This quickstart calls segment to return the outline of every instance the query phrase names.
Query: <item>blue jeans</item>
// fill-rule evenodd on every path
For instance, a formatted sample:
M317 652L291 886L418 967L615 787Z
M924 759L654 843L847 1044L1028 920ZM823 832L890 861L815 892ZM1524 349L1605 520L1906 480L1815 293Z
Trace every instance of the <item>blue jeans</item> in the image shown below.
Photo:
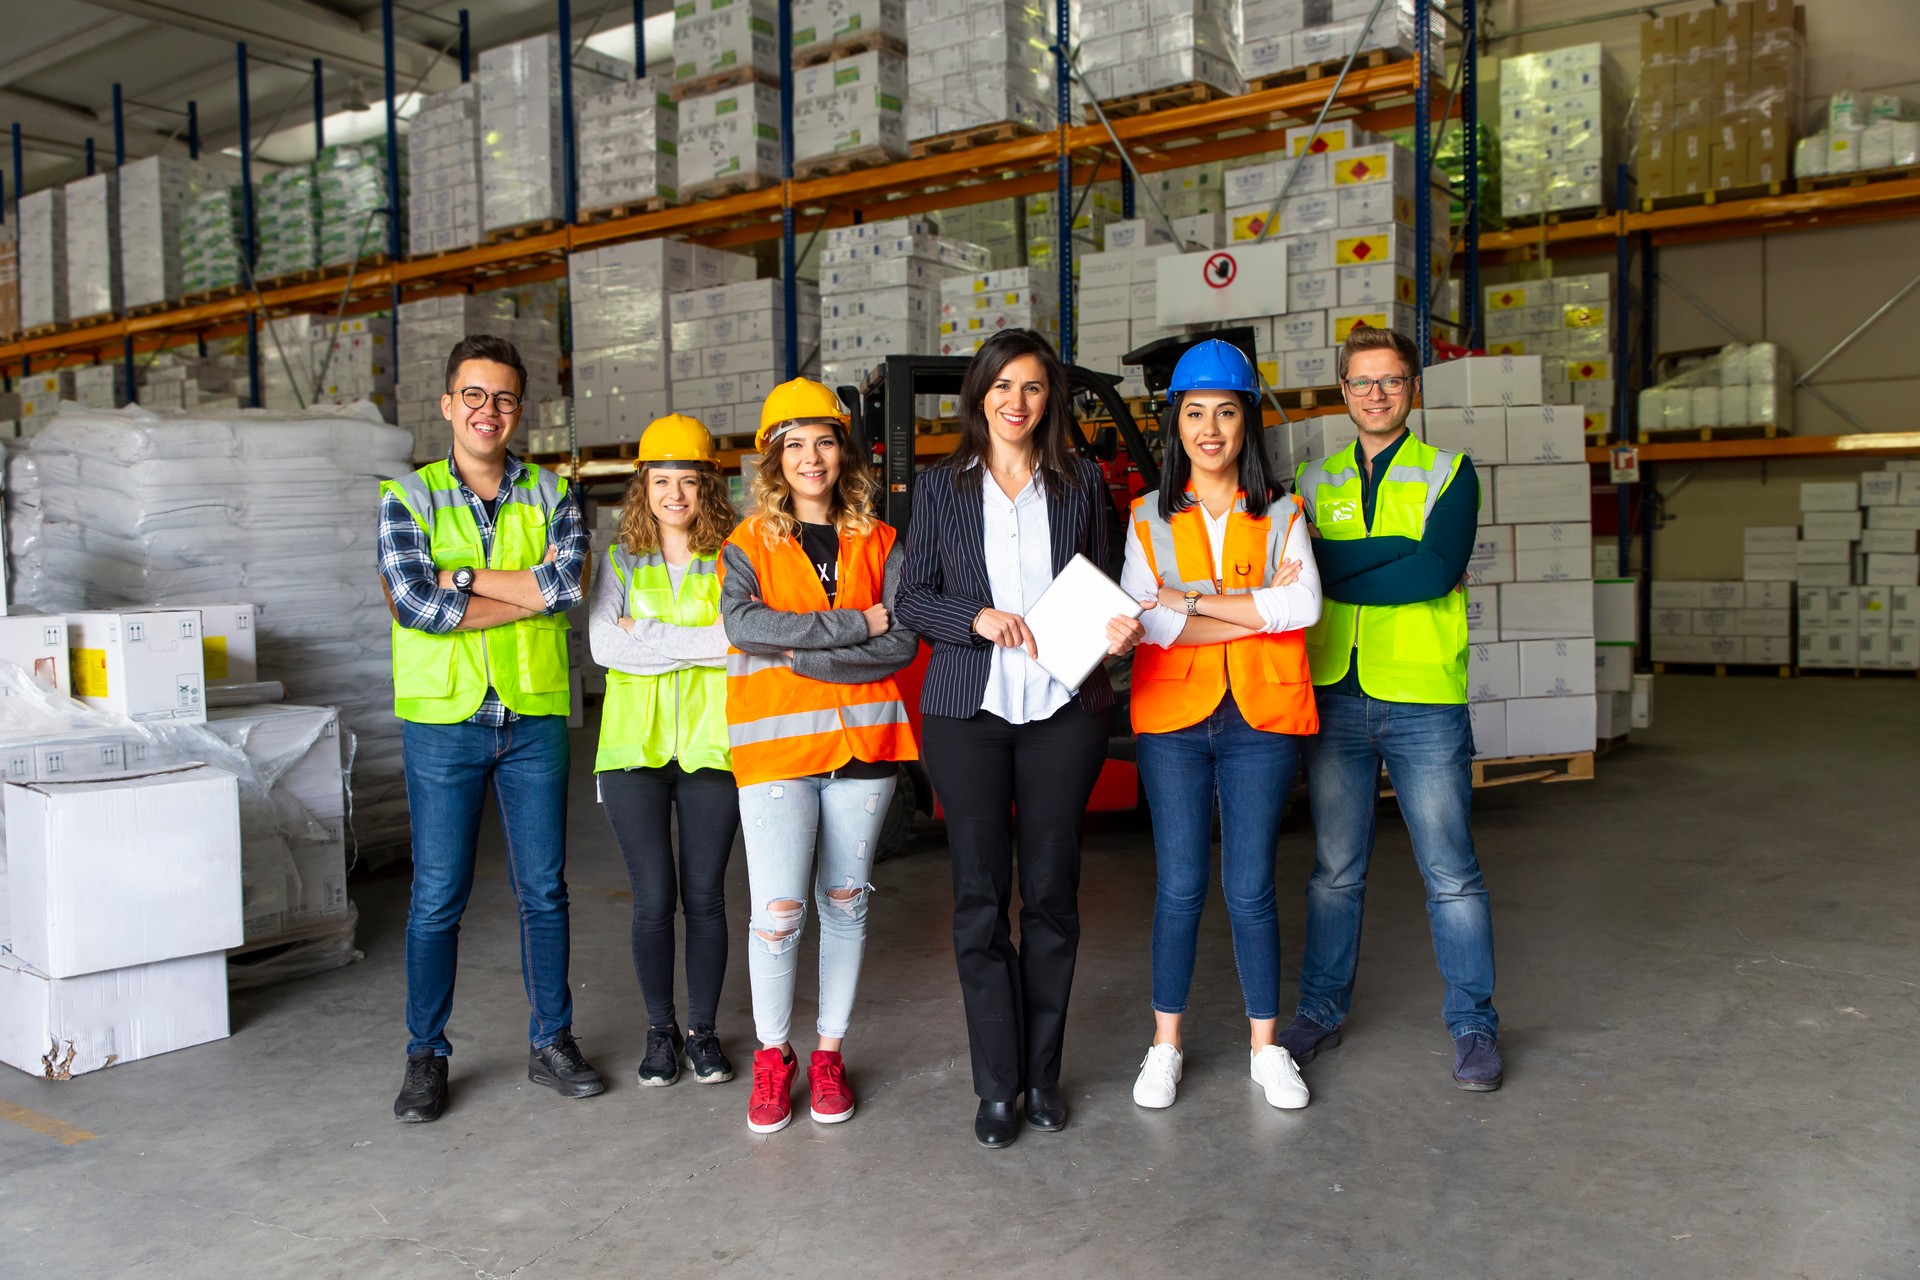
M444 1056L452 1052L445 1034L454 992L459 927L472 887L481 814L490 783L495 793L504 829L509 873L519 910L522 975L531 1008L529 1036L535 1048L551 1044L570 1024L568 893L564 879L569 743L565 716L523 716L504 725L403 723L404 763L411 819L414 872L407 924L408 1054L425 1049Z
M1283 810L1298 767L1301 740L1293 735L1257 730L1249 726L1229 692L1204 720L1176 732L1139 734L1136 745L1140 776L1150 806L1157 865L1157 887L1152 936L1152 1006L1158 1013L1184 1014L1195 966L1199 928L1210 880L1213 812L1218 803L1221 826L1221 881L1247 1017L1257 1020L1278 1017L1280 946L1275 894L1276 843Z
M1316 843L1316 860L1307 895L1307 935L1297 1012L1326 1027L1338 1027L1348 1014L1357 966L1366 875L1374 843L1380 768L1384 762L1411 838L1413 856L1427 887L1427 910L1436 958L1445 986L1443 1016L1452 1037L1476 1031L1497 1035L1498 1019L1491 1000L1495 977L1490 908L1470 830L1472 748L1468 710L1465 704L1397 703L1337 693L1316 688L1320 730L1304 747Z

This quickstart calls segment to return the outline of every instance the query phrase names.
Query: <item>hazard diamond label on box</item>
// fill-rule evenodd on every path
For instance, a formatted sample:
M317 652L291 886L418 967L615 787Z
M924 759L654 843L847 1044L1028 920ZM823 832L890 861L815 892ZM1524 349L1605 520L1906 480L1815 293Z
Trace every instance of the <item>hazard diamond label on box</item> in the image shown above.
M1573 380L1594 380L1603 379L1608 376L1606 362L1597 360L1568 364L1568 377Z

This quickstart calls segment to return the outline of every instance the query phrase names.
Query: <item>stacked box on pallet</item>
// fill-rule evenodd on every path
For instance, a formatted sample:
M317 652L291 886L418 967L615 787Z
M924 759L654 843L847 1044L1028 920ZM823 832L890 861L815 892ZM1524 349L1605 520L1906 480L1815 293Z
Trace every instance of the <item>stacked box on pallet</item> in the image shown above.
M65 190L68 316L76 321L117 312L120 298L117 174L100 173L68 183Z
M1648 200L1785 181L1795 153L1795 121L1803 90L1804 9L1787 0L1739 0L1733 3L1641 20L1635 195Z
M1896 94L1865 95L1848 88L1835 93L1828 99L1825 126L1821 131L1796 141L1794 153L1794 176L1815 177L1920 164L1920 119L1916 119L1913 105Z
M478 85L470 82L424 98L409 127L407 155L407 228L409 253L415 256L437 253L478 243L483 237L481 210L481 135ZM583 175L593 171L583 163Z
M134 397L142 407L179 410L230 410L244 406L247 386L247 361L243 353L211 353L204 357L190 351L161 351L142 363L141 380Z
M0 335L12 335L20 330L19 258L17 242L14 237L14 227L0 228Z
M1639 432L1648 435L1729 427L1762 426L1791 432L1793 424L1793 373L1789 355L1775 343L1729 344L1712 357L1684 367L1667 381L1640 392L1637 402Z
M624 82L580 101L578 139L581 178L579 204L583 210L598 210L658 199L671 202L678 198L678 117L674 102L653 78Z
M1006 123L1038 132L1057 127L1055 68L1051 50L1054 5L1036 0L945 0L932 15L914 27L909 55L908 137L914 141Z
M270 172L258 182L255 195L256 253L252 274L254 279L262 281L315 268L319 262L319 210L313 165L290 165ZM248 283L243 269L240 283Z
M1488 354L1542 356L1543 383L1547 397L1557 403L1577 403L1584 407L1587 434L1611 436L1614 427L1616 383L1613 376L1611 350L1613 330L1612 277L1609 273L1592 273L1489 285L1484 288L1483 325Z
M837 156L856 156L875 161L904 158L909 154L905 108L908 100L907 58L891 49L880 47L794 70L794 155L797 162Z
M80 366L74 370L73 400L77 403L93 408L118 409L130 399L125 390L125 366L118 362Z
M225 177L211 166L167 156L153 156L130 162L119 171L119 220L123 305L136 308L175 299L187 290L187 262L194 242L189 234L194 205L202 196L225 188Z
M1104 248L1107 228L1123 218L1123 199L1117 183L1105 183L1074 191L1072 231L1076 257ZM1058 194L1050 192L1025 197L1024 257L1003 263L996 259L994 266L1028 265L1058 272ZM1194 167L1211 177L1210 193L1218 189L1219 165ZM1155 181L1189 171L1171 171L1164 175L1152 175Z
M904 50L908 44L906 0L792 0L792 46L797 66L812 60L835 46L857 41L860 47L889 47Z
M1082 35L1078 63L1089 92L1097 100L1108 101L1193 83L1210 86L1231 97L1246 91L1239 64L1242 40L1240 0L1081 0L1079 26Z
M1124 364L1124 355L1176 330L1158 324L1158 257L1179 252L1160 221L1136 219L1111 223L1106 229L1106 248L1078 256L1079 276L1076 297L1076 363L1093 370L1121 373L1120 394L1131 398L1147 395L1140 367Z
M441 411L441 397L446 391L446 362L452 349L469 334L496 333L511 323L514 308L510 297L502 292L455 295L403 303L397 315L395 373L396 424L412 433L415 441L414 458L427 461L443 456L451 443L450 429ZM522 451L529 451L524 435L515 442ZM526 432L531 423L523 414L522 431Z
M693 197L731 186L753 187L779 179L781 149L779 91L770 85L754 82L681 99L678 104L678 168L683 196Z
M21 398L19 413L19 436L24 439L34 437L57 416L62 402L72 400L74 396L74 370L66 369L25 374L15 380L15 386Z
M891 354L933 354L941 351L941 283L983 269L991 256L985 247L936 235L931 222L919 219L894 219L831 230L821 258L820 276L822 380L830 386L859 385L869 370ZM919 417L948 417L958 410L951 397L929 397L915 408Z
M359 261L389 252L388 211L405 206L405 146L396 158L403 188L396 199L388 196L387 142L382 138L352 144L330 145L322 150L315 163L316 201L318 212L318 265L334 265Z
M1499 111L1502 164L1502 215L1509 219L1537 219L1556 211L1609 208L1613 200L1616 102L1620 96L1621 73L1611 53L1598 42L1501 59L1499 75Z
M1793 583L1782 581L1690 581L1654 580L1650 593L1651 658L1656 662L1782 666L1794 662Z
M180 236L181 288L184 294L223 289L242 283L246 279L242 262L242 194L236 186L221 181L193 195L185 208Z
M667 300L671 348L672 407L702 420L715 436L752 435L757 429L761 404L772 388L787 379L786 316L783 283L777 280L752 280L669 293ZM819 377L819 293L816 285L799 282L796 323L799 343L796 367L800 376Z
M1597 741L1604 744L1626 736L1630 727L1651 727L1646 708L1635 714L1636 659L1640 614L1638 581L1629 577L1609 577L1594 580L1594 641Z
M1031 199L1023 197L1011 197L942 211L936 215L942 234L955 240L978 245L988 252L987 269L1022 265L1026 263L1026 231L1031 224L1025 209L1031 205Z
M1028 266L954 276L940 282L940 354L965 356L974 353L997 331L1014 328L1035 330L1057 347L1060 335L1060 305L1058 275Z
M483 228L490 231L565 217L564 155L560 110L560 44L556 35L542 35L481 53L478 74L482 146L481 168ZM587 49L574 54L572 84L576 102L600 93L628 76L624 65Z
M714 77L738 73L771 85L779 83L778 14L774 0L685 0L676 8L673 35L674 79L677 85L695 83Z
M19 255L20 323L24 330L66 321L69 316L67 286L67 225L64 188L51 187L20 197L17 204L20 226Z
M1374 8L1374 0L1242 0L1244 40L1240 52L1241 71L1250 82L1298 68L1338 63L1357 51L1361 55L1377 51L1404 57L1413 55L1416 16L1422 0L1388 0L1369 26L1368 19ZM1446 34L1444 23L1436 11L1430 21L1431 48L1438 49Z
M1796 595L1799 614L1798 660L1802 667L1880 670L1920 670L1920 586L1866 585L1829 588L1800 586Z

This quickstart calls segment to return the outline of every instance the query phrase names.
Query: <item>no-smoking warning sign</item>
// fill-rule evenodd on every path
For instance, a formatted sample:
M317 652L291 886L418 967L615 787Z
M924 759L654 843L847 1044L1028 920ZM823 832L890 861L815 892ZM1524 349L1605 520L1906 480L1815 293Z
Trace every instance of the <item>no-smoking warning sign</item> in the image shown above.
M1208 286L1217 289L1224 288L1232 284L1238 273L1238 265L1233 255L1225 252L1216 252L1207 259L1203 268L1203 277Z
M1202 250L1181 254L1167 254L1157 259L1157 320L1164 326L1205 323L1272 314L1285 308L1287 243L1275 240L1236 245L1230 250Z

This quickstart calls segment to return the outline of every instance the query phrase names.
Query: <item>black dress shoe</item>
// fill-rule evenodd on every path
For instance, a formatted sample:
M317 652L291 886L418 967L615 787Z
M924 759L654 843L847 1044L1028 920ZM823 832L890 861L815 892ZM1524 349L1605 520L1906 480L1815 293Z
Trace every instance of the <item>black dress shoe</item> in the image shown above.
M394 1118L404 1123L430 1122L438 1119L444 1111L449 1095L447 1058L433 1054L429 1049L409 1055L402 1088L394 1101Z
M562 1096L569 1098L585 1098L603 1093L606 1085L599 1073L584 1058L569 1030L562 1030L551 1045L530 1049L529 1078L531 1082L549 1087Z
M1028 1089L1025 1094L1026 1122L1029 1127L1042 1132L1056 1132L1064 1128L1067 1121L1067 1111L1057 1086Z
M976 1139L981 1146L991 1149L1003 1148L1012 1144L1017 1137L1019 1125L1017 1104L1013 1102L995 1102L983 1100L979 1104L974 1127Z

